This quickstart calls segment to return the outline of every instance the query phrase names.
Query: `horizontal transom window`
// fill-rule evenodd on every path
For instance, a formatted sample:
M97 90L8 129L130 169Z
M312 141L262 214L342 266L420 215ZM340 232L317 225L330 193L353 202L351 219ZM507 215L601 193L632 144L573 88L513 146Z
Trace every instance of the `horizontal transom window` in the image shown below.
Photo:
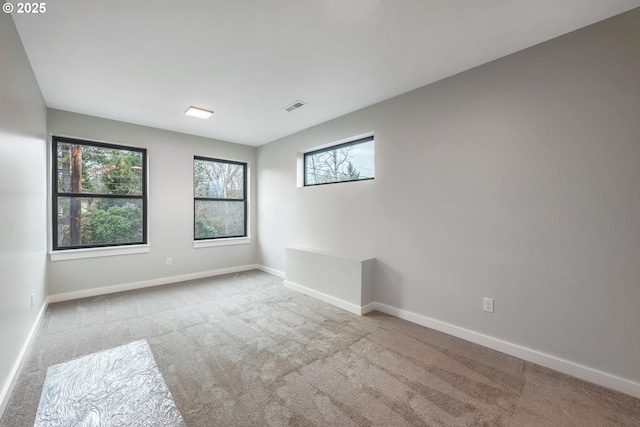
M374 179L374 136L367 137L304 153L304 185L309 186L353 181Z

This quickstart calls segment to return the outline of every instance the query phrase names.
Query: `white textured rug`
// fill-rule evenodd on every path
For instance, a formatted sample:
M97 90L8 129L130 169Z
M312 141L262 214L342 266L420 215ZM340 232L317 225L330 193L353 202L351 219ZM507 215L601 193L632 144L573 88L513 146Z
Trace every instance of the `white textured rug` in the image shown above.
M156 364L146 340L139 340L126 345L107 350L49 367L47 372L34 427L72 426L186 426Z

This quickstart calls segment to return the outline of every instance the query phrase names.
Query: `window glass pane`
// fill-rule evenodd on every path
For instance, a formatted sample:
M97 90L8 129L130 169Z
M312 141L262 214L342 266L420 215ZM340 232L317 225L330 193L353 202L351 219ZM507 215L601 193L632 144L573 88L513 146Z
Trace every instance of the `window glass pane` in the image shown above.
M238 164L206 160L194 159L194 197L234 199L244 199L244 165Z
M223 201L195 200L195 239L238 236L245 236L245 205L244 201Z
M374 143L373 139L369 139L363 142L341 145L333 149L325 149L305 154L305 185L313 185L348 181L370 179L374 177Z
M141 199L101 198L73 197L58 197L57 228L58 244L59 248L82 246L119 244L138 243L143 243L143 203Z
M108 148L82 144L76 144L60 141L57 145L57 170L58 192L67 193L83 193L125 195L143 195L142 169L143 165L143 153L124 149Z

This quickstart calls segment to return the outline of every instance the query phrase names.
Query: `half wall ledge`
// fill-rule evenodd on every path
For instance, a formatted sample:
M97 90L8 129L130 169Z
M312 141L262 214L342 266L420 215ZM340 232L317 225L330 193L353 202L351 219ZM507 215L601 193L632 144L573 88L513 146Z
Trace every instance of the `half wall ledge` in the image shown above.
M348 257L321 250L299 246L285 247L285 275L284 286L354 313L361 315L373 310L373 268L374 258L366 258Z

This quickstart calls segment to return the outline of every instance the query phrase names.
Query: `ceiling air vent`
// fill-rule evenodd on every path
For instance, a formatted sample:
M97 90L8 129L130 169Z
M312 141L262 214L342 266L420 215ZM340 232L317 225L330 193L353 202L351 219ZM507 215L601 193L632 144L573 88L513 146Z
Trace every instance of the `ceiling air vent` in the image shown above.
M290 112L291 112L304 106L307 104L301 101L295 101L295 102L285 107L284 108L285 111Z

